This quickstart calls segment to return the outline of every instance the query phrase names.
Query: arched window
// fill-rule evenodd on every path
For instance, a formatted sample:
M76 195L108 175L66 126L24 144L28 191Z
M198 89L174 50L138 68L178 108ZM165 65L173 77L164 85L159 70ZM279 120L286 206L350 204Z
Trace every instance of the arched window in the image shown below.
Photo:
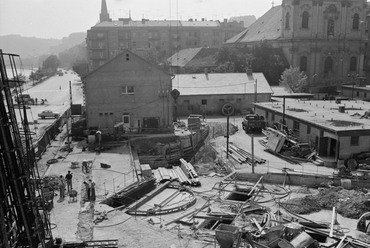
M359 22L360 24L359 14L355 13L353 16L353 20L352 29L355 30L359 30Z
M289 29L290 27L290 13L288 12L286 13L285 22L285 29Z
M334 36L334 21L333 19L329 19L328 21L327 28L327 35L330 36Z
M331 57L330 56L326 58L324 65L324 73L332 72L333 68L333 61Z
M300 71L302 71L306 72L307 70L307 56L301 56L300 59Z
M304 11L302 15L302 28L308 29L309 17L309 15L307 11Z
M350 71L356 71L357 69L357 57L354 56L350 58Z

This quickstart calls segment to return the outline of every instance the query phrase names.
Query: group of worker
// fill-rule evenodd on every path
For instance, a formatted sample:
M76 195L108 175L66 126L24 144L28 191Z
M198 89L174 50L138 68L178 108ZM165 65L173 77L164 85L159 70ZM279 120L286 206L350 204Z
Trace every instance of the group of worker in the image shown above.
M71 192L73 189L72 184L72 180L73 176L70 170L65 176L61 175L60 175L58 183L59 188L60 200L61 202L65 197L65 193L66 187L67 185L67 192ZM89 181L84 181L85 189L85 200L86 200L91 202L96 200L95 188L95 182L92 181L92 179L87 180Z

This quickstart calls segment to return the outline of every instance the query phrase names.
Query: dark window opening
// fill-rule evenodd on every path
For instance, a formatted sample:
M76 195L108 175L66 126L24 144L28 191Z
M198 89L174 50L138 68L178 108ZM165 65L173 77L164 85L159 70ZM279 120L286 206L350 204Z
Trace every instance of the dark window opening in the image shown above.
M129 61L130 59L130 58L129 54L126 54L126 61Z
M202 105L207 105L207 99L202 99L201 102Z
M309 15L307 11L304 11L302 15L302 28L307 29L308 29L309 17Z
M357 69L357 58L355 57L351 57L350 62L350 71L356 71Z
M285 23L285 29L289 29L290 27L290 16L289 11L287 14L286 12Z
M324 68L324 73L332 72L333 68L333 61L331 57L327 57L325 61Z
M353 17L353 21L352 28L354 30L359 30L360 19L359 18L359 14L355 13Z
M306 72L307 70L307 56L301 56L300 61L300 70Z
M359 144L359 136L351 136L351 141L350 142L351 146L358 146Z
M307 134L310 134L311 132L311 126L308 126L307 124Z

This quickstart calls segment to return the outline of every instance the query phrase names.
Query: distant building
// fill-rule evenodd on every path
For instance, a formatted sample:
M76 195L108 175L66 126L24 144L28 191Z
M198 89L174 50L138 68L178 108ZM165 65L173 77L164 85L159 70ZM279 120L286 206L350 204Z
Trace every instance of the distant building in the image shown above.
M160 57L165 58L180 50L185 48L208 47L220 47L225 41L239 33L244 29L242 22L229 22L225 19L223 22L210 20L210 21L204 19L198 20L189 19L188 21L172 20L153 20L143 19L136 22L130 18L121 18L118 20L111 20L108 13L105 0L102 0L102 9L100 15L100 22L88 30L86 39L89 59L89 69L95 69L118 54L123 49L128 49L141 55L145 54L149 50L158 53Z
M180 92L176 105L179 116L188 116L189 114L218 115L222 114L222 107L227 103L232 104L235 110L235 114L241 114L246 113L253 109L253 102L263 102L270 101L272 92L271 88L262 73L227 73L177 74L173 80L172 87ZM257 89L255 87L257 81Z
M200 72L204 72L204 70L208 70L212 68L216 67L216 60L215 55L219 49L215 48L207 48L202 47L198 48L191 48L183 49L173 55L169 58L167 60L171 73L175 74L179 74L194 73L194 71Z
M172 124L173 120L173 101L171 95L171 75L164 71L149 63L134 53L128 50L123 50L120 54L100 67L92 71L83 78L85 103L86 107L87 123L87 127L91 129L98 129L102 131L112 133L115 127L122 128L126 131L137 132L145 131L154 132L169 128Z
M243 16L231 17L229 20L229 22L235 22L233 21L239 22L243 22L244 27L246 28L250 26L250 25L256 21L256 17L253 15L246 15L248 16Z
M353 153L368 152L370 149L370 124L369 120L370 116L366 116L365 112L369 110L368 103L361 101L350 101L346 100L336 101L335 100L317 101L294 99L285 98L285 107L284 102L280 97L280 101L276 101L260 103L255 104L256 113L263 116L270 126L276 122L280 123L285 120L287 127L292 130L301 143L307 143L312 147L314 147L320 156L324 157L326 161L330 161L334 164L339 160L348 159Z
M364 64L369 64L365 56L368 39L367 16L369 12L369 7L366 0L283 0L281 6L273 7L246 29L226 42L229 46L246 47L251 47L265 40L276 48L280 48L289 64L294 67L298 67L307 74L311 92L317 92L328 91L330 87L337 88L349 81L348 74L356 74L365 75Z

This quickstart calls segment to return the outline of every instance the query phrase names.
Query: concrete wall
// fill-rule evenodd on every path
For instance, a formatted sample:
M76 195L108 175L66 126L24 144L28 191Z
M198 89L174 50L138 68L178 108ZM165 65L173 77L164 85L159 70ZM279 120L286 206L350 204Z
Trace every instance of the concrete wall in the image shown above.
M180 116L187 116L190 114L201 114L205 113L207 115L220 115L222 107L225 103L232 103L235 109L236 114L239 114L247 109L253 109L253 104L255 100L255 95L253 94L227 95L223 95L180 95L177 101L177 106L178 112ZM257 94L257 102L265 102L270 101L271 94ZM202 106L202 100L206 100L207 104Z
M370 136L359 136L359 141L358 145L351 145L351 136L347 136L339 138L340 144L339 152L340 156L339 158L342 159L348 158L350 155L363 152L369 152L370 150Z
M170 94L171 90L171 76L167 73L163 72L132 53L127 52L118 56L114 59L87 76L84 80L87 111L87 127L97 127L100 129L112 129L115 124L123 121L122 116L127 114L130 118L128 128L133 128L144 127L144 118L159 118L159 127L167 127L171 125L173 120L172 108L173 110L172 98ZM131 94L127 94L124 90L126 86L133 86L135 91Z

